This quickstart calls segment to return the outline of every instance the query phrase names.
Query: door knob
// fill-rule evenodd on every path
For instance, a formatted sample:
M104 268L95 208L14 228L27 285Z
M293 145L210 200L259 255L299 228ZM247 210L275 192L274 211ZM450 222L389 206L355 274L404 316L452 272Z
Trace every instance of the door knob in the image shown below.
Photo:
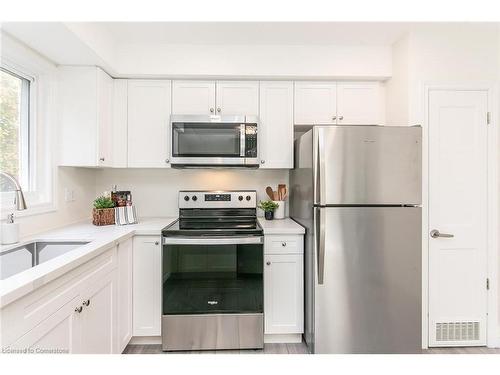
M452 234L442 233L441 234L439 230L435 229L434 229L430 231L430 236L433 238L437 238L441 237L446 238L452 238L455 236Z
M339 116L339 120L343 120L344 116Z
M268 261L266 263L267 266L271 265L271 263L272 262Z
M210 108L210 113L214 113L214 108Z
M82 312L83 308L82 306L79 306L75 308L75 312L80 313Z
M88 299L84 301L81 303L85 306L89 306L90 304L90 299Z
M218 114L219 113L221 112L221 108L219 106L217 109Z

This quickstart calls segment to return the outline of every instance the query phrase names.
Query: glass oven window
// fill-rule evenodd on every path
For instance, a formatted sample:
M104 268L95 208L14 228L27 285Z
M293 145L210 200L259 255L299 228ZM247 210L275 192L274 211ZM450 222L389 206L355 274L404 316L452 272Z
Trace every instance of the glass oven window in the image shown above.
M247 313L263 313L263 244L241 244L239 245L166 245L163 249L163 314Z
M172 155L175 157L240 157L240 124L216 123L172 123Z

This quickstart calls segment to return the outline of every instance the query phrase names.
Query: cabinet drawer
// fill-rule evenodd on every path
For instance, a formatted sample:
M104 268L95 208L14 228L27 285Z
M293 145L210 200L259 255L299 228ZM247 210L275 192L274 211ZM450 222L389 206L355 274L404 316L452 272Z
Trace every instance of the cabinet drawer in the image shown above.
M303 235L266 235L264 241L264 254L299 254L303 253Z
M32 329L44 320L53 314L63 306L79 295L81 287L88 281L102 276L108 273L115 268L117 264L116 253L116 248L113 248L92 259L88 262L65 274L37 290L8 305L0 311L0 317L2 328L1 337L2 345L8 345Z

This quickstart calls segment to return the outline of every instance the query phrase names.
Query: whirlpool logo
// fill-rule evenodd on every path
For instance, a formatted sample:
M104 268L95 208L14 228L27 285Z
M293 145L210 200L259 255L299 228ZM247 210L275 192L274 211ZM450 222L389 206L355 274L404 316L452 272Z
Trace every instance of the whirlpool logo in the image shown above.
M208 304L212 306L215 305L219 304L218 303L218 301L214 300L210 300L206 302L208 303Z

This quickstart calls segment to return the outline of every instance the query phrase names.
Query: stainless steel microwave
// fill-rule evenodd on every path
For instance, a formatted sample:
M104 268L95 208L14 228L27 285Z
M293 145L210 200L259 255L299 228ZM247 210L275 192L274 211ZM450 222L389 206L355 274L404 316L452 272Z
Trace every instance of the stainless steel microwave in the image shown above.
M194 115L172 115L170 123L170 162L173 167L219 167L223 166L232 167L258 167L258 116L216 116Z

